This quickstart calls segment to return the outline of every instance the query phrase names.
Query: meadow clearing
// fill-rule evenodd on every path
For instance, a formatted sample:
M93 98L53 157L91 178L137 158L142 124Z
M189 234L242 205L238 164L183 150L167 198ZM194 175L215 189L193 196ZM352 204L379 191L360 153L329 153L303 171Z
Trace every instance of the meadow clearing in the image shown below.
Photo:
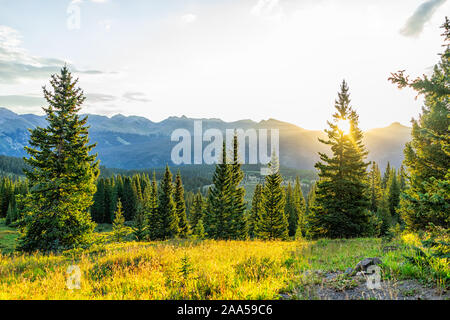
M448 260L437 259L427 266L416 263L410 258L418 254L412 247L419 244L417 235L405 234L389 243L377 238L308 241L304 240L290 241L249 241L179 240L152 242L107 243L108 230L97 233L98 243L85 250L73 250L51 255L35 254L28 255L13 253L11 248L17 235L15 231L2 225L0 229L0 240L3 252L0 256L0 299L244 299L335 299L339 297L353 299L375 299L379 298L396 299L415 298L423 293L432 294L432 298L448 299L448 290L450 274ZM347 275L344 271L366 257L381 257L382 282L391 285L382 287L385 293L375 292L371 295L365 290L358 290L365 286L365 279ZM76 265L81 269L80 289L67 289L67 270L70 265ZM414 279L415 286L395 286ZM396 249L386 251L386 246Z

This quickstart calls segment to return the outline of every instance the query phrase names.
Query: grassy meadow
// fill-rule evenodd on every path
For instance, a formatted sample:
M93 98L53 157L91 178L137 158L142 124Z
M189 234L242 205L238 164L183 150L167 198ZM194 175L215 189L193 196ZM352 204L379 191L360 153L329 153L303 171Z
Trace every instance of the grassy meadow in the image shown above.
M107 225L98 226L98 243L85 250L73 250L51 255L35 254L25 255L12 252L17 232L2 225L0 229L0 245L3 252L0 256L0 299L289 299L320 299L316 292L318 287L325 286L335 292L344 291L357 286L359 281L343 273L349 267L354 267L357 262L367 257L381 257L382 281L394 282L406 279L415 279L424 286L432 287L444 294L448 290L450 274L448 260L438 259L428 266L419 265L407 258L415 255L412 245L419 245L417 236L409 234L387 244L380 239L368 238L340 240L296 241L249 241L179 240L151 242L108 243L109 229ZM81 289L67 289L67 269L71 265L78 265L81 271ZM395 251L384 251L386 245L397 247ZM326 279L331 273L337 275L330 282Z

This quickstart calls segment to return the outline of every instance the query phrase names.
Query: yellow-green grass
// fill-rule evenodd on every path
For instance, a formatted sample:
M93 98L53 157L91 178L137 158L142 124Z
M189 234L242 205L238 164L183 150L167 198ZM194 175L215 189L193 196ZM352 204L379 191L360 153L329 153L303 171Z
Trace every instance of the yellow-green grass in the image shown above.
M303 275L305 270L337 271L353 265L363 257L380 255L379 248L379 241L375 239L356 239L341 241L320 241L316 243L300 242L220 241L188 242L130 243L108 245L75 255L25 255L2 256L0 260L0 299L210 299L278 299L281 292L287 292L312 283L313 277ZM77 264L82 270L82 287L79 291L66 289L66 269L71 264ZM397 265L398 259L393 259L385 268ZM183 276L181 270L184 263L188 272ZM393 253L388 253L387 258L392 257Z
M372 238L361 239L304 241L220 241L208 240L202 241L178 240L159 242L129 242L94 246L87 250L75 250L56 255L43 255L38 253L30 255L12 254L0 256L0 299L280 299L282 294L296 293L292 297L306 298L298 292L306 292L307 288L320 282L320 277L329 272L341 272L367 257L381 257L382 262L383 279L415 278L430 281L431 275L429 271L418 269L407 261L404 256L413 253L406 243L397 243L398 251L383 253L381 240ZM70 290L66 287L67 269L71 265L77 265L81 270L81 289ZM445 267L448 273L448 263Z
M3 253L9 253L14 251L16 244L16 240L19 236L19 234L15 229L7 227L4 223L4 219L0 219L0 252Z

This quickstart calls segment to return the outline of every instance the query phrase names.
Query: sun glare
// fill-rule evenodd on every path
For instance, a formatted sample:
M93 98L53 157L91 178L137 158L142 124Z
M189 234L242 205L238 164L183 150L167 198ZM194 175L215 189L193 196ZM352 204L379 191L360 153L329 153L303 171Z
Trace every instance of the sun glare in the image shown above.
M343 132L344 134L348 134L350 131L350 121L345 119L339 119L336 124L337 124L339 130Z

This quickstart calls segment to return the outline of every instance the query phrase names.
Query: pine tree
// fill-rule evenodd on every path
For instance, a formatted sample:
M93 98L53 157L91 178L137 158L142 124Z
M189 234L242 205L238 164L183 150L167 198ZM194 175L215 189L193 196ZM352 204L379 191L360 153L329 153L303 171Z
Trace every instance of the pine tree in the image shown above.
M263 188L261 184L257 184L255 188L254 194L252 200L252 204L249 222L249 234L251 238L255 237L257 233L257 227L261 218L262 213L263 209L263 205L262 196Z
M198 222L203 219L204 211L204 203L202 194L199 191L194 197L193 204L191 208L190 215L190 225L192 230L195 230L196 227Z
M391 167L389 162L387 162L387 166L386 166L382 180L382 187L383 189L387 189L389 181L390 181L390 175L392 171Z
M303 194L299 177L297 176L296 178L293 192L295 213L291 218L290 216L289 224L290 236L296 236L305 235L306 229L305 231L306 217L306 203Z
M407 174L405 169L403 165L401 165L399 173L399 183L400 191L402 192L406 190L407 186Z
M110 179L105 180L104 190L104 199L105 207L104 222L107 223L111 223L112 221L112 217L114 213L114 209L116 208L117 204L117 195L115 192L114 178Z
M157 230L157 235L159 239L167 239L176 237L179 235L179 231L178 218L175 205L173 198L174 190L172 179L172 175L167 164L164 175L160 182L159 193L159 201L157 223L158 223Z
M139 174L137 174L132 177L133 189L135 193L135 195L136 201L138 205L142 202L142 198L141 179Z
M369 173L369 186L370 206L370 210L373 212L377 212L379 206L382 199L382 189L381 174L377 164L373 160L372 163Z
M17 208L15 202L16 201L11 201L8 207L7 213L5 221L5 223L8 227L9 226L17 220Z
M396 210L399 204L400 198L400 187L395 169L391 169L390 179L387 188L387 192L388 197L387 197L389 209L389 212L392 218L393 216L397 222L400 222L397 216Z
M426 76L410 81L409 77L404 75L403 71L393 74L390 80L401 88L409 87L424 97L424 106L418 120L412 120L412 141L407 143L404 151L405 157L404 163L407 168L409 176L409 188L403 192L400 202L399 212L409 229L416 230L425 229L430 223L449 229L450 221L450 170L450 110L449 106L450 88L450 21L447 17L442 27L444 31L444 51L439 62L433 69L433 73L430 77Z
M146 236L147 232L146 227L146 212L143 204L142 203L138 205L138 207L136 215L134 219L133 229L133 233L137 240L140 241L144 240Z
M231 214L232 182L231 183L232 175L230 167L227 163L226 145L224 141L222 152L222 158L216 166L213 178L213 186L209 188L207 210L205 220L207 233L209 237L217 239L230 239L231 237L228 226L229 224Z
M315 180L312 184L307 197L307 201L306 205L307 215L310 211L310 207L311 209L314 205L316 197L316 194L317 184Z
M340 92L335 104L336 111L333 115L333 122L328 122L330 129L324 131L328 134L328 140L318 139L323 143L330 146L332 153L331 157L324 153L319 153L321 161L314 166L319 170L319 179L317 185L315 205L311 207L310 230L315 237L322 236L333 238L362 236L366 232L369 220L369 215L367 210L370 205L366 190L367 173L366 172L368 164L364 161L367 153L362 141L363 133L358 127L358 116L350 105L350 101L347 83L343 81ZM349 126L348 132L344 131L345 121Z
M73 80L72 76L65 65L61 71L60 75L52 75L51 84L53 91L49 91L44 87L44 94L49 106L43 109L47 116L48 127L44 128L38 127L31 130L30 147L24 147L31 157L23 159L30 168L24 170L31 186L31 191L27 198L24 218L21 225L22 235L20 242L19 249L25 251L52 251L64 248L71 248L88 244L95 226L90 217L88 209L92 204L92 198L96 191L95 181L99 173L97 157L89 154L96 145L89 145L87 117L80 118L79 113L81 105L85 98L81 89L76 88L77 80Z
M123 202L123 207L125 219L127 221L132 221L136 214L139 202L139 198L138 193L136 188L136 184L133 180L133 178L125 177L123 185L123 198L121 198Z
M112 233L113 237L113 240L119 242L123 241L127 234L127 232L124 224L125 220L122 209L122 204L119 198L117 205L117 210L116 210L114 215L115 215L113 222L113 229Z
M287 187L286 187L284 191L285 193L285 214L288 220L289 230L289 236L294 236L297 228L298 220L298 212L296 206L295 208L294 196L294 192L291 183L289 182Z
M242 161L239 156L238 151L239 148L238 143L238 137L236 133L233 138L233 158L230 169L231 171L231 203L230 201L231 208L228 233L230 238L235 239L246 239L248 235L248 229L245 215L246 203L244 199L245 195L245 190L241 183L244 177L244 174L242 170Z
M97 181L97 190L93 197L93 204L91 208L91 214L92 220L96 222L97 223L105 223L105 204L106 206L105 199L105 185L104 180L105 179L101 178Z
M262 194L262 202L263 210L259 221L256 230L258 238L266 240L273 240L277 239L286 240L288 239L288 221L284 211L285 209L285 197L283 189L281 185L282 179L279 169L278 161L273 153L270 165L270 174L266 176L265 182Z
M181 177L179 170L175 179L175 189L174 196L175 208L178 221L179 237L185 238L189 235L190 231L189 225L186 214L186 210L183 185Z
M14 191L14 184L12 180L7 177L3 179L0 190L0 217L5 217L7 214L8 209L9 205L10 204L13 197Z
M144 203L145 209L147 216L147 234L150 240L154 240L158 239L159 234L158 230L159 226L158 215L159 211L158 200L158 188L157 184L156 175L154 171L152 181L150 186L145 189L144 196Z
M203 221L201 218L195 226L193 233L195 239L205 239L206 237L205 228L204 230Z

